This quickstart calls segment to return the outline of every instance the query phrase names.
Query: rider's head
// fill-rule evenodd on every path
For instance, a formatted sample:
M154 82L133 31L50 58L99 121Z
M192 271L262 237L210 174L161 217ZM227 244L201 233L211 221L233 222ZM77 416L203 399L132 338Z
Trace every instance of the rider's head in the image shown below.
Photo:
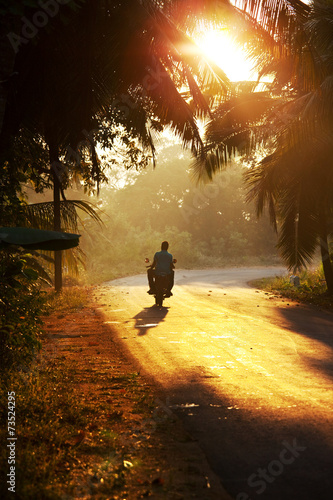
M169 246L169 243L167 241L163 241L161 245L161 250L163 250L167 251Z

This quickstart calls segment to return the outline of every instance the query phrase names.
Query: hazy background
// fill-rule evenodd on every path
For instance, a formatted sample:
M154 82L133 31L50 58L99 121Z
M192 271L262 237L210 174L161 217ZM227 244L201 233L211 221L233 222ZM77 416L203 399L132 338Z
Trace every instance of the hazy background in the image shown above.
M67 199L88 199L98 206L103 223L102 227L81 213L82 220L80 246L85 255L85 268L80 273L80 279L88 283L97 283L124 275L145 272L144 257L152 258L163 240L169 240L169 250L178 261L177 268L194 268L245 265L262 265L279 263L275 247L276 237L266 216L257 221L253 204L246 203L246 190L242 177L244 167L237 163L215 177L212 183L199 186L192 180L190 172L191 156L178 145L164 139L160 144L157 168L150 167L140 172L116 167L108 171L109 183L101 187L99 197L89 197L80 189L66 190ZM31 194L30 202L41 201L40 197ZM51 199L51 193L46 193L42 200Z

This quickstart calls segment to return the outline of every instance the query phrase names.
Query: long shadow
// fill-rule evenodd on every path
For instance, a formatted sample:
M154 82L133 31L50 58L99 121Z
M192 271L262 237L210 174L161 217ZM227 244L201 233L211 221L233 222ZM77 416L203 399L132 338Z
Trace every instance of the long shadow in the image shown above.
M221 376L217 382L218 391L199 368L190 367L162 388L156 379L159 397L182 421L185 428L203 450L211 466L228 492L236 500L326 500L331 497L333 489L332 463L333 459L332 418L327 410L309 394L309 400L306 405L294 395L286 395L284 405L276 406L269 401L261 401L259 406L250 396L252 388L249 381L249 397L245 400L237 394L237 383L233 394L224 384L228 384L228 379ZM310 307L289 307L275 310L275 322L280 327L291 330L305 339L305 344L310 341L317 342L327 349L327 355L333 350L333 314ZM165 320L168 309L151 307L142 310L135 318L138 335L143 335ZM329 358L319 359L304 351L300 354L306 364L328 376L332 376L332 363ZM147 379L151 382L154 377L128 352L128 357ZM156 426L162 426L157 414ZM272 392L276 391L273 380Z
M234 500L326 500L331 497L333 489L333 477L331 473L333 460L333 441L329 438L330 424L325 415L313 415L313 407L300 408L296 399L291 402L287 399L284 407L274 407L264 404L259 408L245 400L239 400L236 390L234 395L223 393L224 378L220 378L218 391L207 382L207 375L199 367L187 370L182 376L163 387L156 381L156 393L161 401L180 418L189 434L188 438L196 441L204 452L211 467ZM168 310L148 307L135 316L137 328L142 335L164 320ZM154 377L137 359L125 344L119 343L127 359L151 382ZM157 414L151 418L156 419L156 428L160 428L164 418ZM289 311L283 311L292 322L293 313ZM305 333L299 328L300 335Z
M283 320L283 328L289 329L294 332L302 336L323 344L327 347L327 359L322 359L317 357L313 357L303 354L304 361L311 367L324 373L328 376L333 378L333 359L332 355L333 349L333 315L331 312L319 311L311 307L298 308L294 307L279 309L279 313Z
M176 386L160 395L183 422L190 435L202 448L212 468L229 494L236 500L325 500L331 497L333 482L331 467L333 459L333 444L328 438L329 424L319 420L315 424L308 422L307 418L285 408L278 409L264 408L259 411L239 405L236 393L234 398L219 395L207 385L198 381L195 383Z
M141 311L133 318L136 322L134 328L138 330L138 335L141 336L146 335L150 329L158 326L158 324L164 321L169 309L168 307L158 307L155 305L150 307L145 308Z

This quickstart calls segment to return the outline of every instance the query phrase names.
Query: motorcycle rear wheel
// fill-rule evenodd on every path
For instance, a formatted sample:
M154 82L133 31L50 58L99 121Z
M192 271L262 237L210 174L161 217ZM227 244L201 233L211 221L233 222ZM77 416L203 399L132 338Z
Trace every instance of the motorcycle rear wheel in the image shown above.
M158 307L162 307L163 303L163 294L161 293L157 293L155 297L155 302Z

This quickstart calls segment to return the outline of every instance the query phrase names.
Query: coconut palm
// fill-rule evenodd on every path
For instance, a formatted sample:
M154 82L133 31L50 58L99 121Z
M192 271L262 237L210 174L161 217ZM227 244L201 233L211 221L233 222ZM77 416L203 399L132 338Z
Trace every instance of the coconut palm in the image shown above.
M328 28L333 19L333 9L324 2L315 2L300 27L303 43L300 53L305 53L300 72L303 78L295 87L298 92L285 109L288 113L286 121L276 134L273 152L262 161L258 168L250 169L247 177L252 187L250 197L257 199L258 213L262 211L265 201L275 208L276 214L281 221L279 244L282 254L290 268L297 268L311 261L317 247L320 247L325 277L329 294L333 292L333 269L329 254L329 239L333 231L332 220L333 204L333 179L330 158L332 154L333 139L332 104L333 88L332 81L332 32ZM275 223L274 213L271 209L273 223Z
M102 174L95 148L96 130L107 123L111 143L117 136L117 127L122 127L128 135L138 139L144 148L149 148L154 153L151 130L159 131L168 125L197 153L202 145L195 114L209 114L209 103L203 94L214 95L218 91L227 91L227 79L222 71L208 63L195 51L189 37L180 30L169 13L173 2L166 2L165 6L152 0L133 0L120 2L112 0L83 0L63 5L58 15L49 19L47 29L39 31L32 41L22 43L16 56L13 71L14 76L8 93L3 124L0 137L0 154L7 150L11 137L16 134L23 125L43 137L49 149L50 173L54 188L54 230L60 230L60 201L63 190L63 153L75 160L78 170L82 168L81 148L76 146L83 141L90 152L90 178L98 184ZM187 87L192 103L186 101L181 90ZM37 10L33 8L27 11L26 18L32 17ZM60 255L56 255L56 268L61 268ZM56 287L61 287L59 272Z
M316 2L311 8L298 2L243 2L243 8L253 21L251 28L252 56L256 54L256 40L265 41L267 50L263 51L261 42L258 63L261 74L275 74L266 92L254 93L243 92L216 109L214 120L208 126L206 149L206 163L199 160L194 165L199 176L212 176L215 171L223 167L233 153L252 153L252 165L245 178L250 186L249 199L256 199L258 216L268 206L273 224L280 231L278 244L283 257L290 268L297 268L311 261L316 248L320 247L328 291L333 294L333 272L328 249L328 238L332 234L333 182L330 160L333 143L332 102L332 33L330 27L333 17L333 10L329 5Z

